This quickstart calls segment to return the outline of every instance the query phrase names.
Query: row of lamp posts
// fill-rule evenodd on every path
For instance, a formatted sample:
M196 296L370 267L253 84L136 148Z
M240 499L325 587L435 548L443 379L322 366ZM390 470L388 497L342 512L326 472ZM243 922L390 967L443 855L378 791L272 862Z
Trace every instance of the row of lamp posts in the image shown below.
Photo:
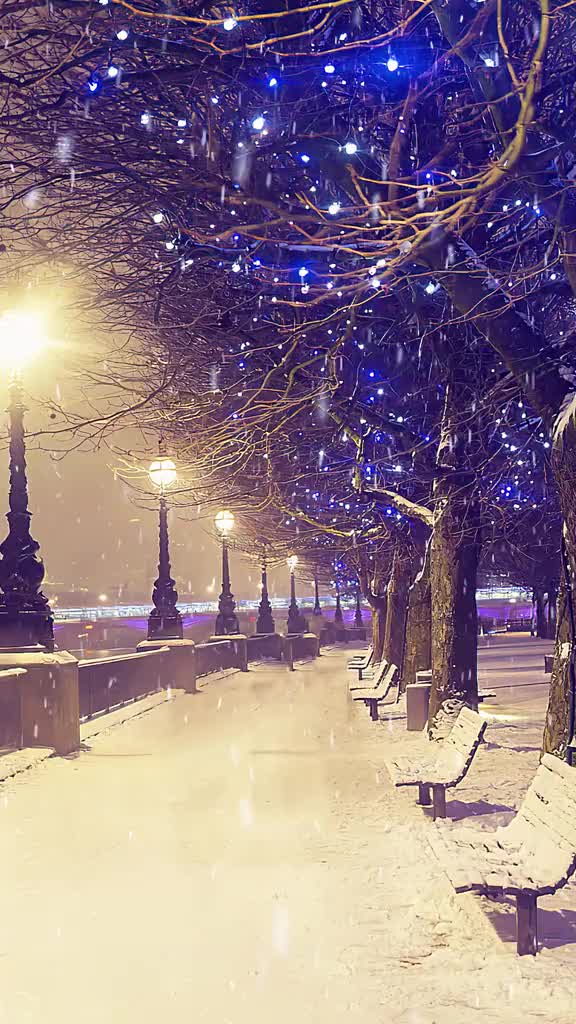
M45 342L41 322L32 314L5 313L0 320L0 349L11 365L9 388L9 489L8 535L0 546L0 648L40 646L54 650L53 616L49 603L41 589L44 571L38 543L31 535L28 499L22 370L25 364ZM149 468L149 478L159 493L159 551L158 574L153 586L152 607L148 622L149 640L183 639L183 622L177 606L178 596L170 565L167 491L177 479L176 464L162 452ZM219 597L216 635L240 633L230 581L228 538L234 526L234 514L224 509L215 516L215 524L222 543L222 589ZM287 623L288 633L306 632L308 624L297 603L295 573L299 558L292 554L287 560L290 573L290 598ZM262 566L261 593L256 629L258 633L274 633L275 627L268 591L266 560ZM322 615L316 578L313 615ZM360 597L357 593L355 624L362 625ZM338 587L335 622L343 621Z

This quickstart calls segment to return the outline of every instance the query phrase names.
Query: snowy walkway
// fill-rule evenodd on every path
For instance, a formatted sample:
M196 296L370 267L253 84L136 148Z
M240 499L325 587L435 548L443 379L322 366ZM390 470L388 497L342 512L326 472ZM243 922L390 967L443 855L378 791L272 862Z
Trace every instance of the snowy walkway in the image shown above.
M334 651L293 673L265 667L208 681L200 695L183 696L89 742L91 749L73 760L52 759L4 784L0 793L3 880L0 919L0 1022L10 1024L304 1024L461 1024L468 1021L573 1023L576 970L575 885L543 904L542 924L552 946L535 959L515 957L510 912L469 895L456 897L431 856L424 836L433 826L407 793L394 793L381 766L388 750L410 750L422 740L406 734L400 712L376 725L347 699L345 662L349 652ZM459 818L472 811L475 828L505 820L527 785L537 760L544 698L540 643L525 651L525 642L483 654L487 685L505 686L490 710L502 716L488 731L488 743L447 811ZM555 916L562 921L561 939L553 940ZM489 785L500 773L503 786Z

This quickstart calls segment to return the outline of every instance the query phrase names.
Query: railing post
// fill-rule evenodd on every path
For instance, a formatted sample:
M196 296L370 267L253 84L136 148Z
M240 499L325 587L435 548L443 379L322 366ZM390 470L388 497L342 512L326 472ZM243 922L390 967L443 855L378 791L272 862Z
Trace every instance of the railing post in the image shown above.
M283 649L284 659L290 671L294 671L294 659L293 640L291 636L285 636L284 638Z
M240 634L233 638L234 647L237 663L237 667L243 672L248 672L248 650L247 637Z

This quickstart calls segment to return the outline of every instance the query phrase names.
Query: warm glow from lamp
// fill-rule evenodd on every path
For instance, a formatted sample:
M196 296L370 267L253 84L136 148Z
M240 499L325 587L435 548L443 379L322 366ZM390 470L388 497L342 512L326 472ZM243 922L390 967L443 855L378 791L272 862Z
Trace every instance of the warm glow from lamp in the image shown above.
M169 486L176 481L177 476L175 463L170 459L162 458L151 463L148 473L151 481L157 487L162 489Z
M298 562L298 556L294 554L287 558L287 563L289 567L291 572L294 573Z
M233 529L235 521L233 513L228 510L223 510L218 512L215 518L215 525L220 533L225 536Z
M15 371L21 370L27 363L31 361L37 352L48 344L48 340L43 319L37 314L28 312L26 313L8 310L0 318L0 363Z

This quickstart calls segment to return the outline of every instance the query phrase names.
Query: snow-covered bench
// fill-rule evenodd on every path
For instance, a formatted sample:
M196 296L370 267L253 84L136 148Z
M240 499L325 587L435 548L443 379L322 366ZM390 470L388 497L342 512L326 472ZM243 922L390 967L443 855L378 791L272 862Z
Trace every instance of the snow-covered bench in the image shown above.
M428 805L432 802L430 796L430 787L433 795L433 819L446 817L446 789L456 786L465 776L481 741L487 724L478 713L464 706L460 712L449 735L443 742L437 754L430 758L418 758L402 757L385 763L395 786L419 786L418 802L423 805Z
M373 690L380 685L389 665L387 661L383 660L376 664L369 678L365 678L351 679L348 684L350 692L362 690Z
M492 896L511 895L516 896L517 930L517 950L520 955L537 953L537 897L554 892L566 884L576 867L576 768L551 755L545 754L518 812L510 824L493 832L477 831L471 828L446 829L440 828L428 839L457 892L472 890Z
M374 651L371 645L364 654L359 654L352 657L348 662L348 669L352 671L358 671L358 680L362 680L363 674L369 667L372 663Z
M380 677L377 685L375 686L352 690L351 692L352 700L363 701L369 709L370 717L373 721L378 721L378 704L384 701L393 685L398 671L397 666L391 664L386 667L386 663L381 663L381 673L379 672Z

